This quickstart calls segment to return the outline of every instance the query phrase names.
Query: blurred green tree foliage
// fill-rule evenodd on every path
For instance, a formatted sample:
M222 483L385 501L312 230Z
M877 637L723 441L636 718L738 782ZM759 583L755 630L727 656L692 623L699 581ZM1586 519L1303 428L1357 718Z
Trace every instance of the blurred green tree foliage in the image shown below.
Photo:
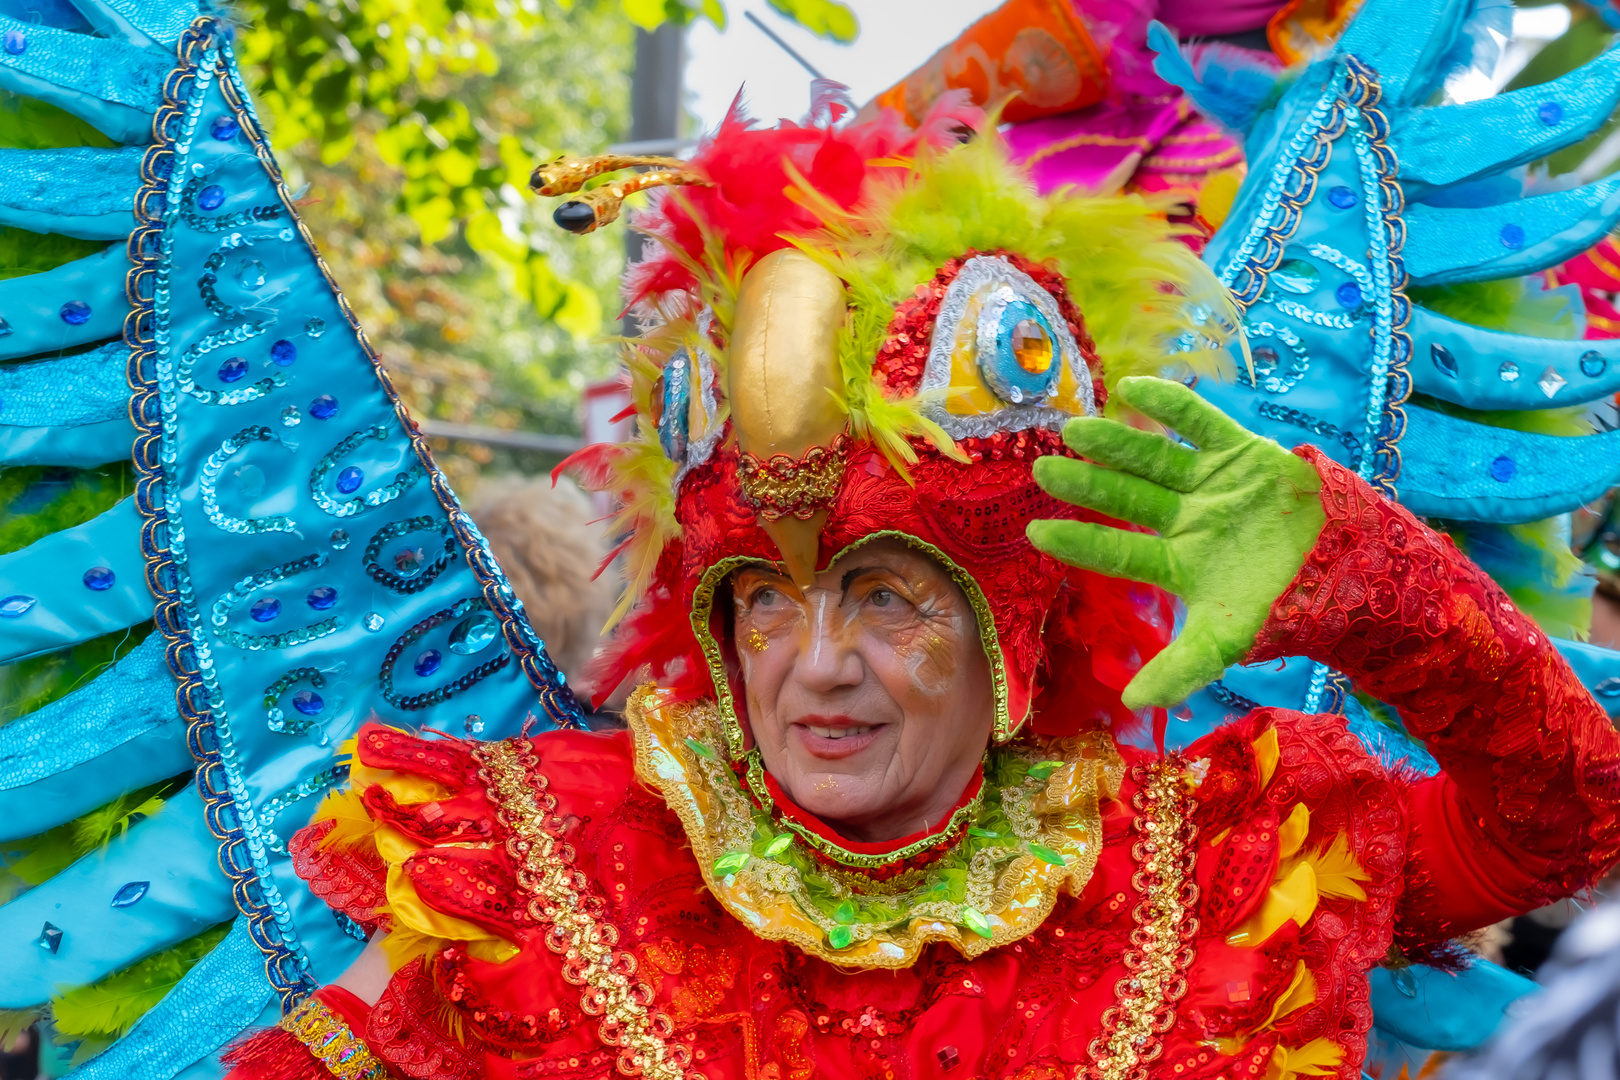
M635 28L705 17L724 25L720 0L248 0L237 49L308 222L347 294L418 416L569 434L577 429L578 390L613 370L615 349L597 338L619 310L615 283L624 265L622 229L580 238L560 233L525 188L533 166L560 153L592 154L627 136ZM837 0L770 0L778 9L828 37L849 41L856 31L854 15ZM491 454L480 446L458 445L443 463L463 487Z

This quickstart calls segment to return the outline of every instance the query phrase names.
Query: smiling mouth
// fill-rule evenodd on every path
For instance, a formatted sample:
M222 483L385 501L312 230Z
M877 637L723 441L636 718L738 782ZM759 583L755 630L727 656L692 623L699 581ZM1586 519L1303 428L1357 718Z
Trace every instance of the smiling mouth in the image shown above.
M864 734L870 731L870 727L865 725L850 727L824 727L807 724L805 726L811 733L823 738L837 740L853 735Z
M849 716L827 716L813 715L802 718L793 725L798 731L801 744L814 756L825 759L835 759L850 756L863 750L875 742L879 731L887 725L862 723Z

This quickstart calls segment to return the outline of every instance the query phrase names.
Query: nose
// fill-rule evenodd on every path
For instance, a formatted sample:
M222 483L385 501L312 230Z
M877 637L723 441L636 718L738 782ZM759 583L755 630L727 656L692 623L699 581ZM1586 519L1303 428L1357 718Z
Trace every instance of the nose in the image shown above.
M806 689L818 693L830 693L842 688L858 685L864 680L864 668L858 653L849 640L839 597L830 591L817 589L807 595L807 640L796 661L795 676Z

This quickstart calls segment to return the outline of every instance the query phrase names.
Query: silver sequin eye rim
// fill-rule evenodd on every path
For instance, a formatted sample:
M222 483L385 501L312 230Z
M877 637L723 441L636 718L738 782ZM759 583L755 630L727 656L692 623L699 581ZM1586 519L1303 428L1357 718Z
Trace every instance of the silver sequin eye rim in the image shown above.
M935 396L922 410L954 439L979 438L1036 427L1058 428L1075 414L1044 403L1057 389L1065 364L1074 379L1084 415L1096 415L1091 373L1054 298L1036 282L1002 256L977 256L967 261L948 287L937 316L920 390ZM992 413L958 416L949 412L939 397L951 385L953 353L965 333L986 386L1006 405ZM966 320L971 302L978 301L977 318ZM1046 364L1041 363L1042 339L1049 351Z

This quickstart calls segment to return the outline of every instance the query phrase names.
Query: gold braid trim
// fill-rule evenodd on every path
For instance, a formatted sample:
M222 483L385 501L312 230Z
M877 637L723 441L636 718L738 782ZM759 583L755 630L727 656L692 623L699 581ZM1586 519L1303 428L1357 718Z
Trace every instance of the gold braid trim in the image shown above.
M657 1080L704 1080L700 1074L688 1071L690 1052L683 1044L666 1042L675 1029L667 1016L653 1009L654 991L636 976L638 963L632 953L617 948L619 929L602 917L606 903L590 889L585 876L573 867L573 848L559 836L555 796L549 793L530 740L521 738L480 746L472 752L481 766L479 776L507 834L506 848L515 863L518 885L528 897L527 911L547 930L546 946L563 957L562 975L571 984L584 986L580 1005L587 1015L603 1017L597 1031L604 1045L621 1048L617 1064L621 1074Z
M1131 852L1138 868L1132 883L1144 899L1132 912L1137 925L1123 959L1129 974L1115 985L1116 1003L1102 1015L1104 1032L1089 1045L1090 1063L1077 1070L1077 1080L1147 1080L1147 1066L1163 1052L1161 1037L1174 1024L1176 1003L1187 991L1186 973L1192 961L1198 921L1192 914L1199 894L1193 877L1196 829L1190 818L1195 803L1188 795L1189 776L1179 759L1172 758L1132 768L1139 787L1132 801L1138 813L1132 825L1140 835Z
M787 516L807 521L818 511L829 508L836 499L845 470L849 445L848 437L840 433L830 447L812 446L798 460L781 453L762 461L754 455L744 452L739 455L737 471L744 496L765 520L773 521Z
M383 1063L374 1056L362 1039L354 1034L347 1024L316 999L307 999L282 1020L279 1026L299 1041L337 1080L389 1080L389 1074Z

